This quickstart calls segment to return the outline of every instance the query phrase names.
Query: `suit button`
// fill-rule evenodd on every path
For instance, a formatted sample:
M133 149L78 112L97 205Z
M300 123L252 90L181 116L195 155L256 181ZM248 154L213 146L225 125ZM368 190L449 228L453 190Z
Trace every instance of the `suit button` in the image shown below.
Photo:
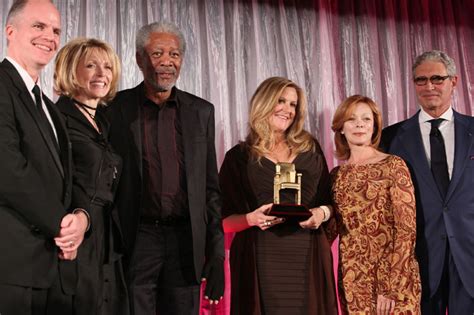
M447 206L444 206L443 209L443 211L448 211L449 210Z

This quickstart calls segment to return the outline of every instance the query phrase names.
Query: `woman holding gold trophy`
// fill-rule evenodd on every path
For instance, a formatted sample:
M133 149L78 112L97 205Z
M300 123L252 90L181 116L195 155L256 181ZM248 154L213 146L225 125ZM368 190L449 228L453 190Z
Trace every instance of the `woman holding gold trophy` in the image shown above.
M281 77L271 77L260 84L252 98L249 121L249 133L245 141L237 145L227 152L219 174L223 200L224 232L236 232L230 255L232 281L231 286L231 314L338 314L330 246L324 228L332 218L330 208L318 206L330 203L330 187L329 174L324 155L317 141L303 127L306 111L306 101L302 89L292 81ZM289 189L275 190L280 171L285 171L290 168L293 187L298 185L301 203L307 208L306 215L285 216L271 214L273 201L280 199L282 204L296 204L295 191Z

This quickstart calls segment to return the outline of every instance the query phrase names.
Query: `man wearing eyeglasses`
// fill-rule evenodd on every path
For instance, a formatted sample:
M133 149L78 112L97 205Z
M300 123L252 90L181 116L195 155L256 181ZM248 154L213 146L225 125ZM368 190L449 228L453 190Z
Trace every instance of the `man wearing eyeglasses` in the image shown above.
M413 117L383 129L381 147L386 151L401 157L408 163L416 191L417 215L417 239L416 250L422 283L422 314L445 314L449 308L449 314L473 314L474 310L474 151L474 118L454 111L452 107L452 96L458 80L454 61L444 52L434 50L426 52L417 57L412 68L417 97L421 108Z

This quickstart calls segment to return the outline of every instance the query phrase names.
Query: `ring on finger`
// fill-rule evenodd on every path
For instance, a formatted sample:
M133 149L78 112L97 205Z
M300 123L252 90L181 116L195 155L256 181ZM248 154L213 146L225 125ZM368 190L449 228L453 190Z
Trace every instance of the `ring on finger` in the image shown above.
M73 241L69 241L69 247L73 247L74 246L74 242Z

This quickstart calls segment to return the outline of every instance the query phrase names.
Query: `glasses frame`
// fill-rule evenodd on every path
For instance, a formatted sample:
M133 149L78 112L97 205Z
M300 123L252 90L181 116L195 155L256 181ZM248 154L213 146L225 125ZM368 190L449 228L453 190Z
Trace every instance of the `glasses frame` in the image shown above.
M443 76L439 75L434 75L430 77L422 76L416 77L413 79L414 83L418 86L424 86L428 83L428 79L433 85L439 85L443 84L446 79L449 79L453 77L450 75Z

